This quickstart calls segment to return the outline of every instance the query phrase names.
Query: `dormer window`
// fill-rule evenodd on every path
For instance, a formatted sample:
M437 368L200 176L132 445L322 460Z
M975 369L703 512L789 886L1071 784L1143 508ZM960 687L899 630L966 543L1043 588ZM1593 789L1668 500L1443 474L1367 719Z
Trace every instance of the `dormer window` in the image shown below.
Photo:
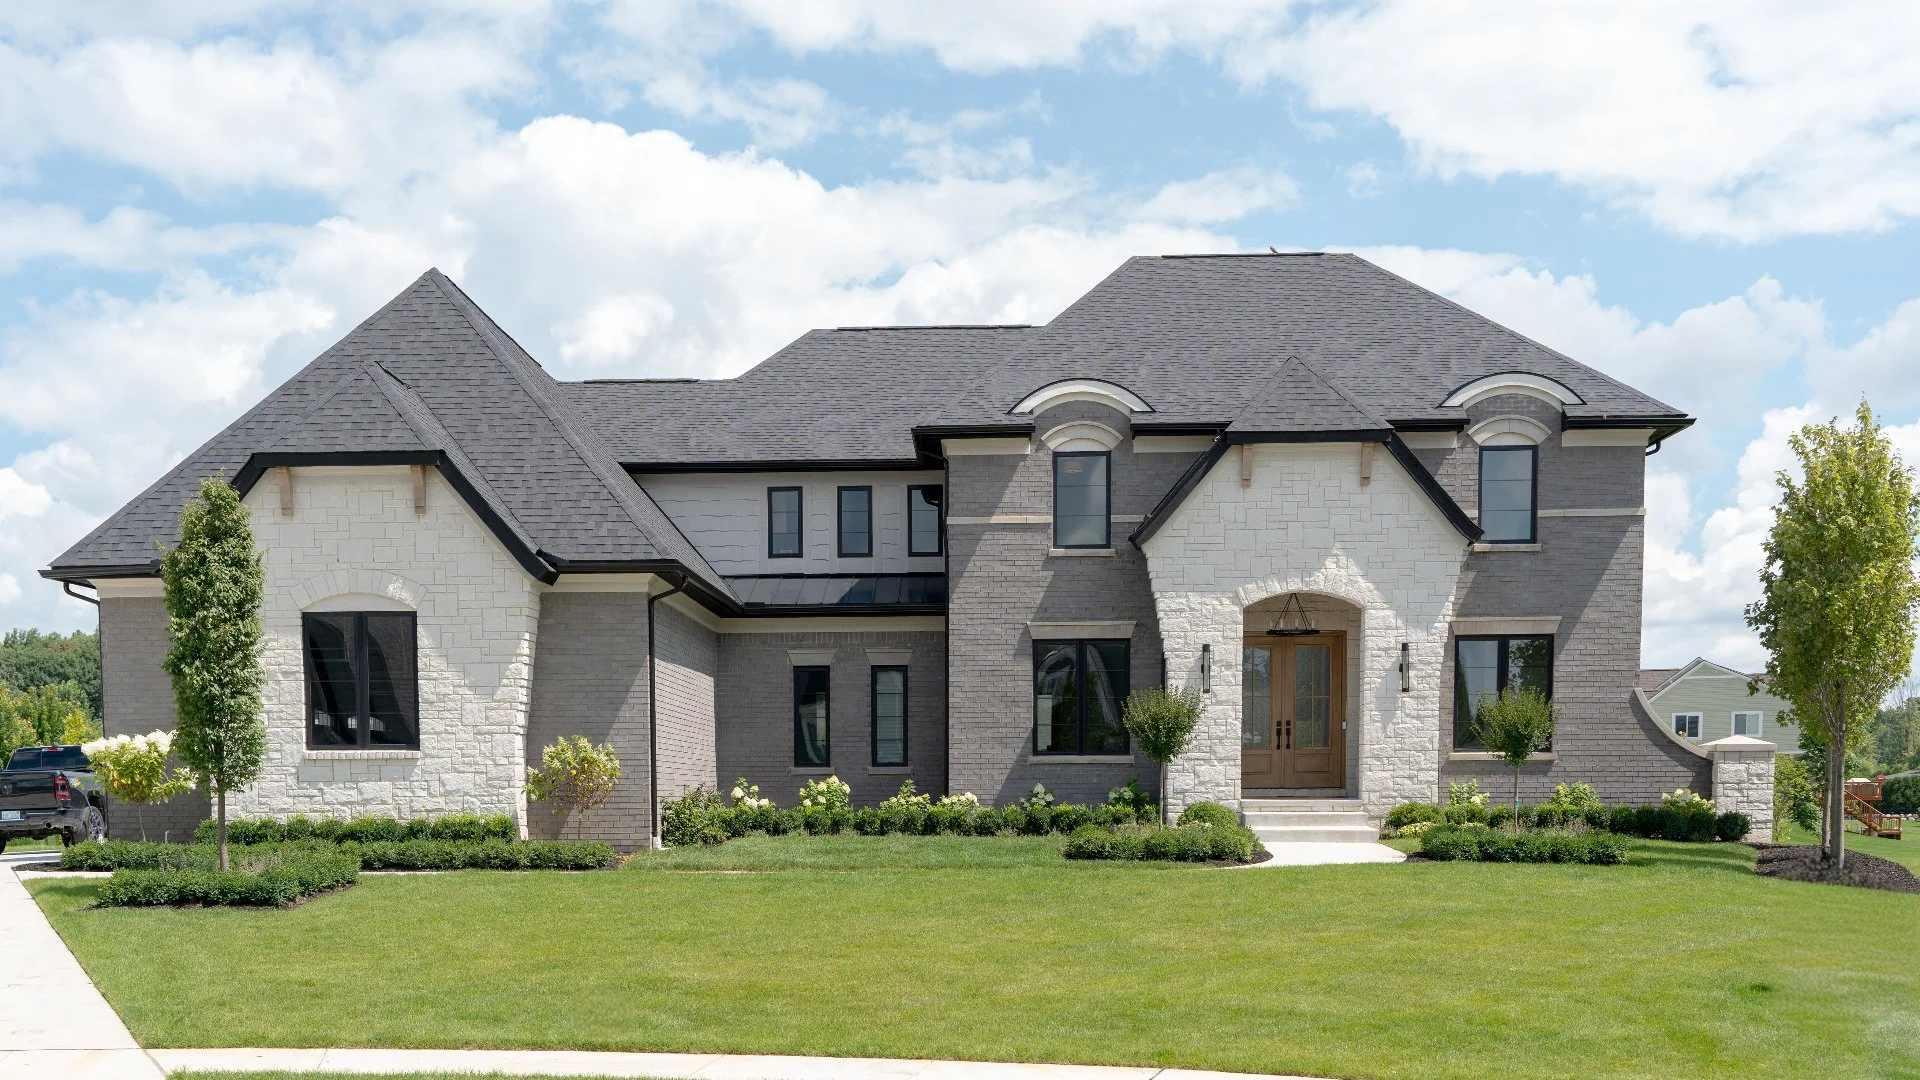
M1104 451L1054 452L1053 459L1054 483L1054 545L1058 548L1100 549L1110 547L1109 484L1109 454Z
M1530 445L1513 446L1482 446L1480 453L1480 524L1483 531L1483 541L1493 543L1532 543L1536 542L1535 507L1538 447Z

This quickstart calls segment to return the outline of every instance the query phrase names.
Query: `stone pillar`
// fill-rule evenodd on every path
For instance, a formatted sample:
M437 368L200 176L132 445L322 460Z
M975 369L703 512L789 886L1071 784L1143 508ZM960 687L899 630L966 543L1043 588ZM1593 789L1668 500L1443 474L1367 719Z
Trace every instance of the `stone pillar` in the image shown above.
M1775 745L1769 742L1746 736L1735 735L1704 744L1702 748L1712 756L1712 796L1716 809L1721 812L1736 811L1748 815L1752 826L1750 838L1765 840L1771 838L1773 823L1774 775Z

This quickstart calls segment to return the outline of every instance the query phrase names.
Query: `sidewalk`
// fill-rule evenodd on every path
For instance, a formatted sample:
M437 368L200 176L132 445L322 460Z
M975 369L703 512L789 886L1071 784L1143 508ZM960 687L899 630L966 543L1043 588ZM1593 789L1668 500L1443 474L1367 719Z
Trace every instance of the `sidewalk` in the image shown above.
M142 1051L40 911L12 868L20 862L47 858L45 853L0 854L0 1078L56 1076L63 1080L161 1080L174 1071L318 1071L372 1075L419 1072L709 1080L1185 1080L1308 1080L1301 1078L1157 1068L751 1055L482 1050L294 1049L182 1049Z

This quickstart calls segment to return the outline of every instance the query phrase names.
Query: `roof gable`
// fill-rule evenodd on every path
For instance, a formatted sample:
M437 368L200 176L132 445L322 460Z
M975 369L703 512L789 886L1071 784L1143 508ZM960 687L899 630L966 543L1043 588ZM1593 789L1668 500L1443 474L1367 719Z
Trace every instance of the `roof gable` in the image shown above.
M1383 439L1391 427L1384 419L1326 378L1309 363L1292 356L1279 365L1227 428L1230 433L1252 433L1353 434L1367 432Z

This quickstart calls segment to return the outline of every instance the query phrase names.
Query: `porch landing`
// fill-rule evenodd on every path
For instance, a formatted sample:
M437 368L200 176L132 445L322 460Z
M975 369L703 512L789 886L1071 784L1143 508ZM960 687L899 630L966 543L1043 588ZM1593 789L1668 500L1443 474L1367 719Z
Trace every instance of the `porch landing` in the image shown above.
M1379 831L1370 824L1360 800L1347 798L1243 797L1241 807L1244 820L1262 842L1270 845L1296 843L1372 845L1379 840Z

